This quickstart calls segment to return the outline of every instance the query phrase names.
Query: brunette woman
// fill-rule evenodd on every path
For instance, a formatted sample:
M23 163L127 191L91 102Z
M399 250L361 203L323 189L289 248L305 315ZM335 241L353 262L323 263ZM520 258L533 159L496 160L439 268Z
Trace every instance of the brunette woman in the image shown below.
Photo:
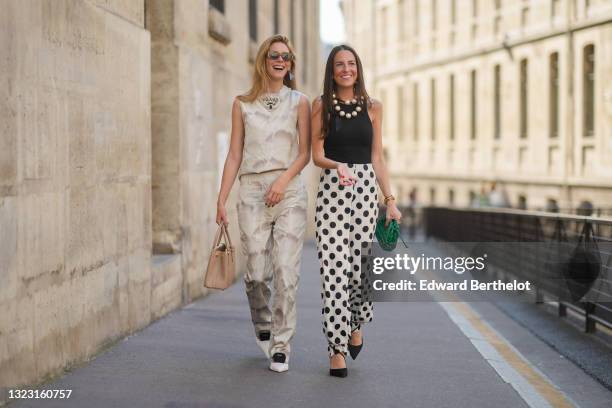
M372 320L372 303L362 298L361 293L363 289L361 263L362 244L373 240L378 209L378 195L377 182L384 196L387 224L391 219L400 220L401 216L390 190L387 169L383 159L382 136L381 132L383 107L379 101L369 96L365 88L362 66L359 57L353 48L341 44L332 49L326 64L323 95L313 102L312 127L312 147L314 164L322 168L316 203L316 237L322 284L323 312L323 331L327 340L330 360L330 376L346 377L347 371L345 357L348 351L355 360L363 345L362 325Z

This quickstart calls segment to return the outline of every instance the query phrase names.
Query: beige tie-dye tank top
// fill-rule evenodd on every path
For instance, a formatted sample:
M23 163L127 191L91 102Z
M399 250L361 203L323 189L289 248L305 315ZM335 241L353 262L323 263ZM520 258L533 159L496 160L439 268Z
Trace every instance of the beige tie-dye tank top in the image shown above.
M284 85L278 94L271 94L267 101L273 106L274 97L279 97L275 107L269 108L260 97L253 102L240 102L245 132L243 151L243 157L240 169L240 175L252 173L260 173L272 170L288 168L296 158L298 154L298 133L297 129L298 107L299 101L302 94Z

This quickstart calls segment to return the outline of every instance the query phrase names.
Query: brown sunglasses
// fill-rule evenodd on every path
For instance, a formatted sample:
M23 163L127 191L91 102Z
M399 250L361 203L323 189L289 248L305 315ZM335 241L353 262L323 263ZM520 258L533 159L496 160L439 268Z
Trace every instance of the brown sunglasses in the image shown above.
M281 57L283 61L287 62L293 60L293 54L289 52L285 52L269 51L267 55L268 59L273 60L277 60L279 56Z

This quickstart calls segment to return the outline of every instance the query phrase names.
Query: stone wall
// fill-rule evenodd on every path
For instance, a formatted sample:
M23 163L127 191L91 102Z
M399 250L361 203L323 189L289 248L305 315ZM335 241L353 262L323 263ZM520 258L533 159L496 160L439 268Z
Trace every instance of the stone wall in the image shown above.
M106 344L150 323L151 269L150 38L144 27L144 1L10 0L0 4L0 159L0 387L32 384L90 357Z

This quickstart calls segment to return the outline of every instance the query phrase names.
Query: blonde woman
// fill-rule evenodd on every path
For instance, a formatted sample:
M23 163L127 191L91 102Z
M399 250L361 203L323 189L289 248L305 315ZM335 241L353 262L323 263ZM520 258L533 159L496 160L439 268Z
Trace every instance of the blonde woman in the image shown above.
M290 347L296 324L296 294L304 235L307 218L307 192L299 174L310 160L310 111L308 99L294 88L295 56L287 37L276 35L264 41L257 52L251 89L245 94L236 97L233 104L230 149L225 163L217 205L216 222L228 224L225 203L236 177L239 173L240 185L238 205L238 220L243 248L246 253L247 269L244 278L257 343L271 360L270 369L277 372L288 371ZM270 306L270 282L274 285L274 297Z

